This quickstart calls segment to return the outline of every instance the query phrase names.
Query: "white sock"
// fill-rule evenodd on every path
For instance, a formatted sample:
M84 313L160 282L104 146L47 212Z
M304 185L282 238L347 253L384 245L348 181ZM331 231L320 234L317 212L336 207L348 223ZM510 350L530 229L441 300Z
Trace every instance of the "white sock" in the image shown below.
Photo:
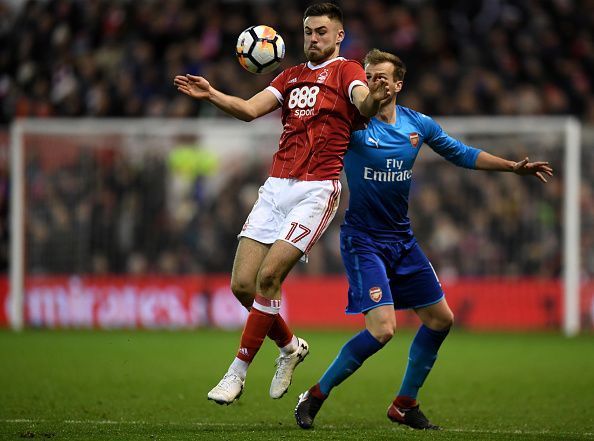
M249 368L249 363L246 362L238 358L235 358L229 368L229 370L233 370L240 378L245 379L247 374L248 366Z
M297 338L294 334L289 344L281 348L280 349L281 354L285 356L291 354L297 350L298 348L298 340Z

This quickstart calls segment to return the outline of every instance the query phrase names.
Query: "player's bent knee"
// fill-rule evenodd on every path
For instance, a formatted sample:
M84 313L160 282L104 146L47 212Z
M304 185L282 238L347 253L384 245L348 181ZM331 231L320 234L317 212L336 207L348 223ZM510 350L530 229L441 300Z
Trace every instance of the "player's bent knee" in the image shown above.
M451 328L454 324L454 315L450 310L448 315L443 318L442 325L444 330L447 329Z
M231 284L231 289L236 297L254 297L256 289L254 283L246 283L239 279L233 279L232 277Z
M395 330L390 328L385 328L378 338L377 338L380 343L385 344L390 341L393 337L395 333Z
M454 316L451 310L448 314L438 315L440 316L435 316L431 318L430 323L426 324L429 328L438 331L444 331L451 328L454 323Z
M377 339L380 343L385 344L391 340L395 333L396 328L394 324L389 323L385 323L378 326L375 326L368 328L368 330L376 340Z
M256 289L254 284L249 283L249 284L237 279L232 279L231 284L231 289L234 295L238 300L245 308L250 309L253 303L255 295Z
M276 291L280 289L281 280L279 275L275 272L264 268L260 272L258 276L258 280L257 284L260 290L262 295L266 296L267 293Z

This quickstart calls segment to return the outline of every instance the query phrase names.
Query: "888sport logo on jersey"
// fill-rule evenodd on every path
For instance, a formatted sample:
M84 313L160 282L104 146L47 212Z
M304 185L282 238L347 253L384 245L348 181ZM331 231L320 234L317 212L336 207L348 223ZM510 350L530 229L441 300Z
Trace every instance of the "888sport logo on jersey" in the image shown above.
M289 95L288 108L292 110L295 116L299 117L310 116L314 114L314 109L320 89L318 86L302 86L304 87L299 87L292 90Z

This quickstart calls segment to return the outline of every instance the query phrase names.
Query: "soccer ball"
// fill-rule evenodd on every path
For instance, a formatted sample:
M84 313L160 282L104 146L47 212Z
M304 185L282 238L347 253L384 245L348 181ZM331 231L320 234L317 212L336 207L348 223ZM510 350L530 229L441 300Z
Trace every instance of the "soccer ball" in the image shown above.
M251 73L260 74L268 73L276 69L283 58L285 54L285 45L281 36L272 28L265 25L259 25L250 27L241 33L238 39L236 49L236 55L241 65Z

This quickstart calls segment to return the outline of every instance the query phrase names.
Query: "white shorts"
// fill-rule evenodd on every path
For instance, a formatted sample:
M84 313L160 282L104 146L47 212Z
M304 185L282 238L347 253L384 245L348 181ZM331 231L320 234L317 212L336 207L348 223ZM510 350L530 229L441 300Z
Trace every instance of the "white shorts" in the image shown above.
M340 180L308 181L269 177L259 191L259 196L238 237L247 237L265 244L271 244L278 240L283 240L293 245L307 255L310 250L327 228L337 211L341 189Z

